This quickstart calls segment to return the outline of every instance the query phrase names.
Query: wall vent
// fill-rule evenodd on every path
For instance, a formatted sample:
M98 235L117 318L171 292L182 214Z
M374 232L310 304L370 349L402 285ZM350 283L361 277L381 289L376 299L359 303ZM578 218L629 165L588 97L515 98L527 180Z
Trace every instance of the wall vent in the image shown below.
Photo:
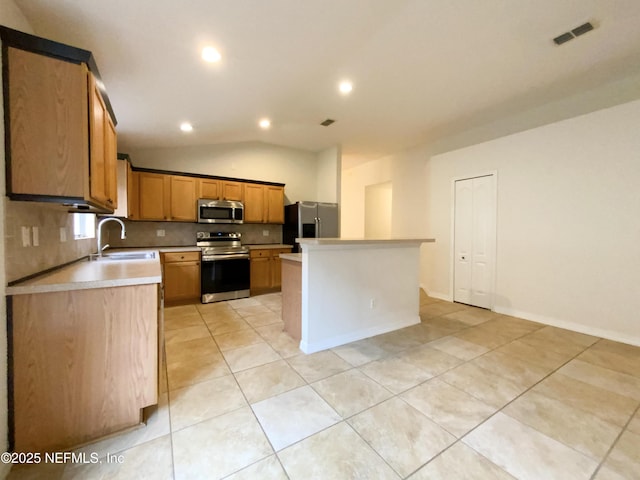
M577 37L594 29L593 25L589 21L573 29L569 32L566 32L554 38L553 40L555 44L560 45L569 41L576 37Z
M320 123L320 125L327 127L336 122L334 121L336 120L330 119L329 118Z

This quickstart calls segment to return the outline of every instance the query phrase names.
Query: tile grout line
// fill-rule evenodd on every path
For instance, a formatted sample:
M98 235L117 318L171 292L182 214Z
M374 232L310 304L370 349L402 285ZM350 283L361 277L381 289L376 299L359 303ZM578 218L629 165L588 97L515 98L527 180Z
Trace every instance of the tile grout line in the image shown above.
M237 372L233 372L223 353L222 356L230 371L238 388L242 395L252 415L263 434L269 445L271 447L272 453L249 464L244 466L238 470L237 470L222 478L227 478L251 466L268 458L272 455L274 455L281 467L288 480L290 478L279 457L272 443L262 425L257 417L255 412L245 393L240 385L236 376ZM254 332L268 344L267 340L262 337L258 331L253 326L249 324L249 325ZM219 348L218 344L210 330L207 323L207 327L212 335L214 341ZM266 365L269 363L274 363L278 361L278 360L264 364L257 367ZM245 371L246 370L241 370L238 372ZM238 314L243 319L242 315ZM277 352L280 357L280 355L276 350L276 354Z
M595 470L589 480L595 480L596 476L601 469L604 465L606 461L624 433L628 431L628 427L640 410L640 402L625 424L621 429L615 440L612 443Z
M426 342L428 343L413 347L409 347L397 352L393 353L385 351L385 356L371 361L361 365L355 366L341 357L331 349L329 350L347 363L351 365L349 369L326 376L311 383L316 383L352 370L356 370L362 374L377 385L384 389L391 394L391 396L347 417L343 417L337 412L342 419L341 421L303 438L281 450L282 451L311 437L341 423L345 423L351 430L355 432L368 447L395 473L401 478L407 478L415 472L411 472L408 476L404 476L399 472L375 449L373 445L362 436L360 432L349 423L349 419L368 411L394 398L396 398L406 404L411 408L416 409L399 396L407 391L425 383L440 375L433 376L423 382L409 388L398 393L393 392L373 378L368 375L359 369L361 367L379 360L396 357L402 353L412 349L413 348L419 348L426 345L431 342ZM308 382L305 378L300 375L306 383L310 387L327 403L328 403L320 393L316 391L312 384ZM446 430L430 418L417 410L416 411L421 415L441 428L446 431ZM454 366L441 373L445 373L450 370L468 362L461 359L463 362ZM297 372L297 370L288 361L288 359L284 359L290 367ZM475 327L474 325L468 325L467 327L459 330L460 331ZM445 338L454 334L439 336L439 338ZM418 368L426 373L430 373L419 367ZM427 462L418 468L418 470L428 463ZM456 436L450 433L452 432L446 432L454 437ZM442 451L435 456L433 458L437 457ZM334 411L336 410L329 404ZM447 448L456 443L456 441ZM438 339L434 339L431 341L435 341Z
M460 437L455 441L410 474L412 475L425 466L430 463L446 451L464 439L468 435L492 418L518 399L561 368L591 347L591 346L586 347L581 351L553 370L508 402L484 420ZM541 327L514 338L485 352L484 353L465 361L442 372L400 393L403 393L426 383L435 378L439 378L448 372L463 365L470 363L478 358L493 352L505 345L523 338L545 327L543 324ZM477 400L485 404L487 404L484 401L471 394L460 389L442 379L439 379L448 385L459 390ZM506 472L503 468L496 464L476 450L466 444L467 443L461 442L466 446L470 448L475 452L497 467ZM457 436L447 431L444 427L440 426L437 422L421 412L419 412L427 418L437 424L441 428L455 437ZM511 381L511 380L497 373L487 370L490 373L497 375L506 380ZM487 322L486 321L479 324L470 326L469 328L474 328ZM411 407L415 409L403 399L399 397L401 395L396 393L396 396L406 403ZM578 451L567 445L562 442L558 442L576 451ZM545 433L539 432L540 433L548 437ZM440 318L445 315L438 317L431 317L434 318ZM455 336L455 332L453 334L447 336ZM469 330L465 328L460 331ZM477 366L485 370L483 367ZM530 427L537 431L537 429ZM506 352L505 355L509 355ZM582 452L577 452L582 454ZM436 341L437 339L432 340Z
M489 416L463 435L459 437L446 429L433 419L416 409L402 398L399 398L451 435L456 438L456 440L408 475L404 478L408 478L427 465L458 443L462 443L495 466L510 475L507 471L462 441L466 436L486 422L518 398L526 393L530 389L538 383L536 383ZM493 408L493 406L488 404L475 396L439 378L450 371L463 365L468 364L483 356L493 352L507 344L522 338L534 332L535 331L531 331L513 339L503 344L497 346L477 356L467 360L461 359L463 362L452 367L400 393L404 393L420 386L436 378L448 385L470 396L476 400L488 406ZM474 328L487 322L483 322L479 324L470 326L469 328ZM479 366L477 367L493 374L495 373ZM511 381L511 380L496 373L495 374L506 380ZM539 383L547 377L545 377L538 382ZM455 333L451 335L449 336L455 336ZM547 376L551 375L554 371Z
M250 410L256 422L259 426L271 448L273 453L268 455L240 468L240 469L230 473L222 478L226 478L242 470L263 460L276 453L274 448L256 416L250 404L235 375L238 372L233 372L229 364L213 334L208 324L202 316L202 312L196 307L197 311L206 327L212 340L220 353L222 358L230 372L229 375L233 376L235 382L246 403L246 405L239 407L228 412L223 413L210 418L205 419L190 425L188 425L176 431L177 432L194 426L229 413L235 412L246 407ZM172 447L173 445L173 428L170 423L170 430L172 441ZM250 329L259 335L259 334L252 325L249 325ZM175 457L174 459L174 479L175 477ZM288 479L289 477L283 466L283 470L287 476ZM238 314L240 318L245 319L242 315ZM278 462L282 465L278 457ZM231 334L235 332L227 332ZM234 308L230 306L235 311Z
M180 431L181 429L174 431L172 420L171 395L171 386L169 382L168 367L168 359L166 351L166 336L164 336L164 343L163 348L164 352L167 396L167 403L169 419L169 429L171 441L172 469L173 479L175 480L176 476L176 461L174 443L174 434ZM200 319L210 333L208 326L205 321L200 311L196 306L196 310Z
M162 347L163 352L165 376L166 382L166 387L168 419L169 435L170 437L171 453L172 478L175 480L176 478L175 463L176 463L175 458L174 446L173 429L171 421L171 408L170 391L168 373L168 364L166 350L166 340Z
M377 454L395 473L395 469L384 460L376 450L361 436L359 432L352 427L349 423L348 420L377 406L386 401L396 397L403 401L403 402L407 403L404 399L399 396L404 393L409 390L410 390L430 381L431 380L442 376L451 370L456 368L462 365L472 362L477 359L492 352L496 351L501 348L508 344L523 338L545 327L545 325L541 325L540 327L536 329L526 333L518 337L515 337L502 344L498 345L492 349L488 350L488 351L467 360L462 359L462 363L458 364L447 369L431 377L420 383L398 393L390 392L392 396L382 401L368 407L367 408L348 417L344 417L338 414L342 419L341 421L336 423L302 439L286 447L283 450L303 441L319 433L339 424L344 422L351 430L355 431L358 436ZM283 357L278 350L277 352L280 357L286 364L288 366L302 378L306 385L311 387L316 394L317 394L326 402L320 393L313 387L312 383L316 383L323 380L336 376L349 371L355 370L363 374L370 380L377 385L386 390L389 391L383 384L381 384L376 380L360 370L361 367L370 363L387 358L391 358L399 356L403 353L414 348L418 348L429 345L429 343L439 340L443 338L451 337L455 337L458 333L472 329L486 323L489 319L485 320L485 321L475 325L466 324L466 327L438 338L433 339L428 342L412 347L405 348L395 353L393 353L386 351L384 356L361 365L354 365L347 361L331 349L329 350L351 366L348 369L343 371L334 373L325 377L318 379L313 382L309 382L306 378L302 377L297 370L293 367L289 361L289 359L294 357ZM579 345L584 348L566 361L552 370L546 375L534 383L529 387L504 405L499 409L480 423L470 430L465 434L459 438L446 448L433 457L427 462L419 467L418 470L422 468L429 463L446 451L450 448L475 430L497 414L497 413L501 412L511 404L530 391L534 388L539 384L576 358L597 343L603 339L600 338L595 342L589 346ZM611 446L609 451L611 451L624 431L625 431L626 427L633 418L633 415L632 415L625 426L623 427L618 436L618 438ZM267 338L263 337L261 333L257 331L253 325L249 325L265 342L271 346L270 342ZM231 372L234 376L234 378L244 397L248 404L250 408L251 406L239 385L235 376L237 372ZM286 474L288 475L281 462L278 453L274 450L272 444L272 449ZM496 374L502 378L509 380L509 378L504 377L498 373L493 372L490 370L486 370L490 373ZM473 395L468 393L461 390L461 391L472 397L479 401L484 402ZM562 442L558 442L568 447L583 455L583 453L578 451L567 445ZM440 318L454 312L450 312L437 317L430 317L433 318ZM451 386L457 390L460 390L455 385L452 385L445 381L446 384ZM431 421L435 421L429 417L418 411L422 415ZM211 336L213 336L209 328L209 325L205 323ZM543 435L548 436L543 433L532 427L530 427ZM607 459L608 453L602 461L600 465ZM439 427L450 434L452 433L449 432L443 427ZM484 458L486 458L481 453L474 451ZM278 394L281 394L293 390L293 389L282 392ZM598 467L594 473L595 476L600 467ZM262 459L250 464L252 465L262 460ZM503 354L511 357L508 352ZM263 429L263 432L268 441L268 438ZM492 461L488 459L486 460L490 462L495 465ZM535 364L531 365L543 367L542 366ZM445 354L452 355L445 352L440 352ZM255 413L251 407L253 413L255 418ZM246 465L243 469L247 467L251 465ZM436 421L435 424L440 426ZM331 407L334 411L336 410L332 407ZM496 465L499 469L501 467ZM427 322L423 322L428 324L428 319ZM408 404L410 407L415 408ZM262 428L261 425L258 420L258 422ZM266 362L269 363L274 363L272 362ZM477 367L480 368L485 368L481 367ZM456 436L452 434L454 437ZM226 357L225 360L226 363Z
M348 419L386 401L396 395L373 379L372 381L392 394L392 396L378 403L348 417L344 417L314 388L312 384L338 375L345 372L358 369L335 353L332 348L328 350L351 366L349 369L326 376L310 382L291 364L289 360L299 355L288 357L281 357L288 367L292 369L305 383L305 385L311 388L314 393L334 411L341 420L316 432L306 436L287 446L276 451L263 428L265 436L273 448L275 455L288 478L290 478L288 473L281 461L279 453L331 428L343 423L364 441L374 454L380 458L392 471L396 473L402 478L402 477L360 434L355 428L348 423ZM292 391L303 386L290 389L279 393L271 398L273 398ZM262 426L256 416L256 419L262 429ZM268 339L262 337L268 343ZM255 417L255 412L251 409Z
M487 422L496 415L501 412L511 404L523 396L530 391L536 386L548 378L570 362L574 360L591 346L588 346L581 351L577 353L566 361L539 380L533 384L521 393L508 402L484 420L467 432L444 450L434 457L427 462L427 464L434 460L438 456L450 448L457 443L461 442L462 440L474 431ZM520 423L553 440L554 440L584 456L588 456L583 453L568 445L554 438L549 436L535 428L521 422L505 413L504 415L508 416L515 421ZM463 442L462 443L466 446L470 448L475 452L483 457L493 464L505 471L501 466L496 464L480 452L479 452L472 447ZM530 332L511 341L514 341L520 339L534 332ZM491 350L482 355L492 352L501 347ZM441 380L455 388L455 386L450 384L444 380ZM472 395L468 394L480 401L483 401ZM563 401L562 403L566 405ZM598 342L596 341L594 344ZM495 374L499 376L499 374Z
M284 358L276 351L283 361L295 372L300 376L305 383L305 386L311 387L314 392L319 395L322 400L329 405L330 408L340 417L341 417L341 421L335 423L301 439L289 445L278 451L274 448L270 440L256 416L255 413L238 382L236 377L236 373L242 372L254 368L258 368L262 366L277 362L278 360L257 366L235 372L231 371L231 369L227 362L223 354L222 356L235 380L237 385L246 401L247 405L250 409L253 415L270 445L273 451L273 455L275 455L283 470L289 479L289 476L281 461L278 453L301 442L313 436L337 425L341 423L345 423L346 425L360 436L360 434L347 422L348 418L352 418L356 415L365 411L398 395L390 391L385 387L373 379L371 379L372 381L392 394L392 397L386 399L373 405L362 411L345 418L341 415L324 399L320 393L316 391L312 384L297 371L294 366L290 364L288 360L293 357ZM353 370L357 370L357 367L350 365L351 368L341 372L337 372L326 377L321 378L313 382L314 383L338 375L347 371ZM259 459L252 463L241 468L241 469L234 472L230 473L227 477L236 473L269 457L270 455L266 456L266 457ZM204 422L211 419L205 419L190 425L186 426L176 431L180 431L193 426ZM378 456L388 465L385 459L381 457L379 453L363 439L370 447L377 456ZM256 330L256 332L260 337L264 339L265 343L270 344L268 340L261 335L254 327L250 325L251 329ZM301 387L296 387L282 392L274 396L277 396L286 393ZM205 321L205 324L211 336L214 337L208 325ZM213 337L213 340L222 354L223 352L219 348L217 341ZM232 411L236 411L245 407L240 407ZM211 418L216 418L225 414L221 414ZM389 465L389 466L395 473L395 469ZM173 435L173 430L171 427L171 432ZM240 315L243 319L245 318ZM349 362L344 361L348 364ZM224 412L227 413L232 413L230 412ZM273 396L269 398L274 398Z
M276 459L287 478L287 479L291 479L281 460L277 452L263 427L258 418L251 404L248 400L237 379L236 374L232 372L235 380L240 390L243 395L252 414L256 422L259 426L265 438L269 444L273 452L272 454ZM268 341L268 340L261 335L253 325L250 325L254 330L258 336L264 340L278 355L282 360L286 361L279 352L274 349ZM277 362L278 360L275 361L252 368L257 368L268 364ZM269 457L268 456L253 463L252 465ZM244 469L249 467L251 465L248 465L237 471L241 471Z
M416 388L445 373L476 358L468 360L461 359L462 363L458 364L411 387L398 393L393 392L382 384L359 369L361 367L379 360L396 357L401 354L412 348L419 348L439 339L454 336L456 332L448 334L416 347L411 347L392 354L387 352L387 356L366 363L352 368L359 371L372 381L383 388L390 392L392 396L342 420L369 446L372 451L388 465L391 470L397 474L402 479L406 479L413 475L422 468L458 442L457 436L449 432L428 416L418 410L401 397L401 395L412 389ZM373 445L362 436L361 433L348 422L349 419L368 411L394 398L396 398L404 403L421 415L457 439L453 443L435 455L428 461L421 465L415 470L404 476L399 472L375 449ZM470 325L458 331L463 331L472 328L478 325ZM419 369L428 373L420 367L416 366ZM431 317L434 318L440 318L446 314L439 317ZM440 352L449 355L445 352Z
M360 372L377 385L391 393L391 397L371 405L363 410L355 413L348 417L342 417L342 415L338 414L342 418L341 422L332 425L301 439L286 447L285 449L299 443L340 423L344 423L360 437L375 454L385 462L389 467L393 471L402 478L407 478L415 472L412 472L405 477L394 469L381 455L360 433L360 432L347 421L352 418L376 407L383 403L392 399L396 398L403 402L423 416L454 437L456 436L442 427L435 421L416 409L402 398L399 396L407 391L417 387L459 366L472 361L479 357L496 349L504 345L500 345L478 356L468 360L460 359L463 362L453 366L437 375L432 376L424 381L398 393L393 392L373 378L368 375L364 372L360 370L360 367L379 360L397 357L403 353L414 348L419 348L427 345L433 341L455 335L455 333L477 327L485 322L481 323L476 325L469 325L453 333L431 340L431 341L417 346L405 348L397 352L393 353L385 351L386 356L379 358L358 366L353 366L351 363L351 368L340 372L335 373L319 379L311 383L315 383L330 378L351 370L355 370ZM445 451L458 442L459 439L455 439L457 440L440 452L427 462L419 467L416 471L418 470ZM306 383L309 386L327 403L320 393L316 391L312 384L308 382L305 378L300 375ZM285 361L296 373L297 371L294 366L290 364L285 357ZM520 337L516 337L513 341L527 335L533 332L528 332ZM430 375L431 374L420 367L416 366L419 369ZM328 349L333 353L339 357L342 358L331 349ZM459 358L444 352L440 352L457 358ZM434 318L442 318L440 317L431 317ZM345 359L341 359L348 363ZM510 341L505 343L510 343ZM456 312L448 312L452 313Z

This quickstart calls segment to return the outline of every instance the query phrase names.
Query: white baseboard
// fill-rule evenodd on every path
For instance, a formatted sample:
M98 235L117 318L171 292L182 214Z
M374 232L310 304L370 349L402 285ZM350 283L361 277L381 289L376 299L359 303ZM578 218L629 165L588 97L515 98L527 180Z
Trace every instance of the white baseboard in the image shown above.
M618 332L610 329L586 326L582 324L554 318L538 314L505 307L494 306L491 310L495 312L528 320L589 335L636 346L640 346L640 337ZM430 291L426 288L426 285L420 284L420 287L426 292L429 297L452 302L454 297L446 294Z
M498 307L494 307L493 311L497 313L508 315L532 321L589 335L636 346L640 346L640 337L633 336L607 329L587 326L577 323L558 319L542 315L510 308Z
M420 318L417 314L415 317L407 318L401 321L395 321L391 323L387 323L373 327L352 332L346 334L324 339L318 342L309 342L302 340L300 343L300 348L304 353L309 354L343 345L348 343L393 331L420 323Z
M429 291L426 287L426 285L420 284L420 288L424 290L425 292L429 297L451 302L453 301L453 297L447 294L431 291Z

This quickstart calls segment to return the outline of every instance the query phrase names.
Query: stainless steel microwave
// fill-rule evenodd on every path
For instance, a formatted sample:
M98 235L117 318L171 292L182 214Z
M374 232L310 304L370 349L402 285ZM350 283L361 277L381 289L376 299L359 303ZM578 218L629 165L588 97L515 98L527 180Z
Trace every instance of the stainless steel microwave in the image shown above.
M198 223L221 223L242 224L244 217L244 208L243 203L236 201L198 199Z

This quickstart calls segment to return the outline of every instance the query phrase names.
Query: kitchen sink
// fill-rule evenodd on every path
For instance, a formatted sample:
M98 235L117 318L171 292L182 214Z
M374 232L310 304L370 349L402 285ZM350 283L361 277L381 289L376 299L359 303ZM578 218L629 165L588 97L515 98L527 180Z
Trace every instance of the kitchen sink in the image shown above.
M103 253L102 257L97 254L90 254L90 260L99 261L104 261L108 260L113 261L140 260L151 260L156 258L156 253L152 251L146 251L142 252L115 252Z

